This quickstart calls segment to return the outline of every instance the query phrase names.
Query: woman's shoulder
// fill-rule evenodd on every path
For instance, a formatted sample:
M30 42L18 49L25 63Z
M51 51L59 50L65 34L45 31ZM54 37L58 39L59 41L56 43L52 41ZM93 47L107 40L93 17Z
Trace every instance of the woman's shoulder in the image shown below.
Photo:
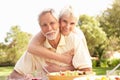
M76 27L75 26L73 33L79 37L84 38L85 37L83 32L80 28Z

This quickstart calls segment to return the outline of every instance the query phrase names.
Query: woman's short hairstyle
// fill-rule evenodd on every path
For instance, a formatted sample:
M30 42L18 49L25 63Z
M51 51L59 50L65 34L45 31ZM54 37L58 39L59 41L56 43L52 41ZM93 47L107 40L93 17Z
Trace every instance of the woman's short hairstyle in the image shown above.
M70 17L70 16L75 17L78 21L77 17L78 19L78 17L72 7L73 6L67 6L65 7L61 10L59 15L59 19L63 17L61 16L65 16L63 15Z

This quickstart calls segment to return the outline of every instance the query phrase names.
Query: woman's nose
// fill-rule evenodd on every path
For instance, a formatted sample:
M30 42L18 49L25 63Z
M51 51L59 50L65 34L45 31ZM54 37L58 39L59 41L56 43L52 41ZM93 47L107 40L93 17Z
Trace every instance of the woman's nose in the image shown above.
M70 28L70 24L67 24L66 27L67 28L69 29Z

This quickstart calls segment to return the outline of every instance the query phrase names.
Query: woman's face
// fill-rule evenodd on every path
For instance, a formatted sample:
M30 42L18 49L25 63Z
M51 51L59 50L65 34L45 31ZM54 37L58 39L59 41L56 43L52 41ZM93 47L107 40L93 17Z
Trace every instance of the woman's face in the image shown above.
M76 26L76 22L77 22L76 18L71 16L67 16L63 15L60 19L59 23L60 21L60 30L62 34L67 36L68 35L69 35L72 30L73 32L74 27Z

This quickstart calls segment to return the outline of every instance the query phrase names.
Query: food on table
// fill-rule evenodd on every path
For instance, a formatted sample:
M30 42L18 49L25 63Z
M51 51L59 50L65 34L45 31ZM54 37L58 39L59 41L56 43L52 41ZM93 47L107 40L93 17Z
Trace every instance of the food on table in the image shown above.
M89 72L79 71L67 71L61 72L62 71L58 72L54 72L49 74L48 75L49 80L72 80L77 77L88 75L91 74L89 75L93 74L93 72Z
M105 76L100 76L94 75L96 76L85 76L76 78L73 80L120 80L120 76L110 76L108 77L104 75Z
M49 80L120 80L120 76L111 76L107 77L106 75L95 75L95 73L94 72L90 72L76 71L67 71L63 72L56 72L48 74Z
M51 75L56 76L54 75L59 76L77 76L82 75L95 74L94 72L90 72L78 71L65 71L63 72L62 71L58 72L51 73L48 75Z

